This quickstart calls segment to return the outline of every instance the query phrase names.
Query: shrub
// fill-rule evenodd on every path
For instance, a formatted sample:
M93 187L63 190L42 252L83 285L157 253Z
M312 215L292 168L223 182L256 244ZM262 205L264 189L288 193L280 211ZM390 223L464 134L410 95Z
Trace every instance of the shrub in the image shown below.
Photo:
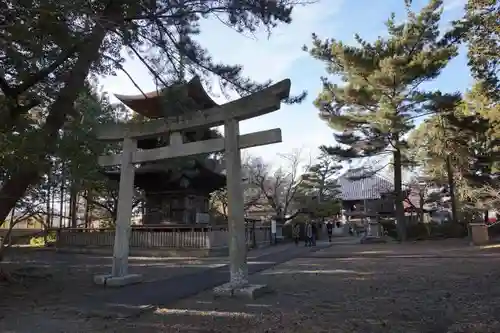
M467 236L467 228L463 224L445 223L440 224L434 223L418 223L407 226L407 235L409 239L418 240L430 239L449 238L461 238Z
M384 233L388 236L392 238L397 239L398 235L395 221L391 220L381 220L380 223L384 230Z
M55 243L56 241L56 232L49 232L46 237L42 236L36 236L31 238L30 241L30 246L38 247L47 246L48 246Z

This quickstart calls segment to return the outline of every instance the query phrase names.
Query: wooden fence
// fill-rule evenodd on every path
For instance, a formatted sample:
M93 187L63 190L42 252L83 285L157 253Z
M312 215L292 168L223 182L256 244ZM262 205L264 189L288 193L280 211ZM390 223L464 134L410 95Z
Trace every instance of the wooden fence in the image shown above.
M130 240L130 248L151 249L169 248L174 249L210 249L227 247L229 235L227 228L223 227L175 226L148 227L144 226L139 227L135 226L131 229ZM56 246L61 248L74 247L112 247L114 243L114 229L67 228L56 229ZM262 244L270 243L270 228L266 226L246 227L246 239L249 247L258 246Z

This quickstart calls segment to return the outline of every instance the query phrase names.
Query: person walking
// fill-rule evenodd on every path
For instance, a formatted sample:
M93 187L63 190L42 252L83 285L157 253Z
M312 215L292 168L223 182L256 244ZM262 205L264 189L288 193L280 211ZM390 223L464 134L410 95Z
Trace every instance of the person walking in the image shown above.
M312 246L312 242L313 232L312 225L309 221L306 225L305 240L305 246Z
M317 225L314 221L311 226L312 230L311 245L312 246L316 246L316 241L318 229Z
M333 225L332 221L329 220L326 225L327 232L328 236L328 239L330 243L332 242L333 226Z
M292 228L292 237L296 245L300 244L299 243L300 235L300 224L295 222Z

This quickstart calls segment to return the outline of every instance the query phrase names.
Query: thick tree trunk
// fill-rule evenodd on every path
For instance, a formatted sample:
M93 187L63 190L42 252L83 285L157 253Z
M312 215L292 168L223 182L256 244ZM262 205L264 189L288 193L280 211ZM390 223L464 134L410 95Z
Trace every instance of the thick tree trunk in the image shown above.
M419 192L419 223L424 223L424 210L425 194L424 190L420 189Z
M398 235L400 241L406 241L406 225L404 209L403 203L404 199L402 188L402 160L401 151L396 148L393 153L394 165L394 187L395 207Z
M50 215L51 213L50 223L48 226L49 228L53 228L54 227L54 223L55 209L56 192L55 188L54 188L51 195L51 210Z
M455 196L455 184L454 180L453 169L451 163L451 156L448 154L446 158L446 167L448 182L451 204L452 222L456 224L458 221L457 210Z
M4 220L17 201L24 195L29 186L34 185L39 182L46 156L54 152L58 138L60 128L64 125L69 111L73 110L73 106L74 102L84 85L92 63L99 59L99 50L106 33L107 26L112 24L111 20L102 20L106 23L96 25L89 40L85 48L79 55L78 59L75 64L57 98L49 109L49 114L44 125L40 131L40 135L44 138L44 148L39 153L36 161L31 161L20 166L3 185L0 190L0 220Z
M61 228L65 226L64 219L64 212L65 192L65 185L66 181L65 176L65 169L64 162L61 161L60 168L61 166L61 175L60 192L60 196L59 215L60 219L59 220L59 228Z
M85 218L84 216L85 222L85 228L90 228L91 224L91 203L93 199L92 198L92 194L90 190L88 190L86 191L85 210Z
M71 228L76 228L78 223L77 222L77 210L78 196L78 192L76 187L73 183L70 190L70 214Z
M47 184L46 203L46 225L50 226L51 224L51 204L52 184L52 175L51 173L52 171L50 167L47 173Z

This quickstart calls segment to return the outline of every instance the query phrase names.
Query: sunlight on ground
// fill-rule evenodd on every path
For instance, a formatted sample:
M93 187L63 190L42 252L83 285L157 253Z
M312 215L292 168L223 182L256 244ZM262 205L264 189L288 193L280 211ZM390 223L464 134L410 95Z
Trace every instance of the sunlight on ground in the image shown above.
M355 254L387 254L394 253L394 251L363 251L359 252L355 252Z
M271 271L262 273L262 275L270 275L291 274L347 274L366 275L370 275L373 273L367 272L360 272L352 270L335 269L333 270L289 270Z
M221 263L216 264L196 263L160 263L150 264L145 263L143 264L129 264L130 267L146 267L173 268L182 268L180 267L186 268L190 267L203 268L216 268L224 266L224 264L219 264ZM104 265L99 265L102 266Z
M214 302L208 301L203 301L199 300L195 302L198 304L211 304Z
M276 262L264 261L250 261L248 262L247 263L247 264L252 265L259 265L257 264L263 265L267 265L271 264L274 265L275 263Z
M269 304L247 303L249 304L245 304L245 306L249 307L258 308L264 308L271 307L271 305ZM210 301L198 300L196 302L197 304L210 305L214 303L215 302Z
M153 256L149 257L139 256L132 256L128 258L132 260L151 261L156 261L160 260L169 261L178 261L189 260L200 261L213 259L217 259L218 258L203 257L205 258L195 257L167 257ZM111 257L110 257L108 258L113 258Z
M336 261L343 262L361 261L372 261L373 259L374 258L358 257L347 257L345 258L335 258Z
M199 310L181 309L174 309L158 308L155 312L155 314L162 315L178 315L199 316L222 317L236 318L234 317L242 318L251 318L256 316L248 313L240 312L235 312L213 311L203 311Z
M267 308L272 306L269 304L246 304L247 307L265 307Z
M486 245L478 247L481 249L493 249L500 248L500 244L489 244L491 245Z

